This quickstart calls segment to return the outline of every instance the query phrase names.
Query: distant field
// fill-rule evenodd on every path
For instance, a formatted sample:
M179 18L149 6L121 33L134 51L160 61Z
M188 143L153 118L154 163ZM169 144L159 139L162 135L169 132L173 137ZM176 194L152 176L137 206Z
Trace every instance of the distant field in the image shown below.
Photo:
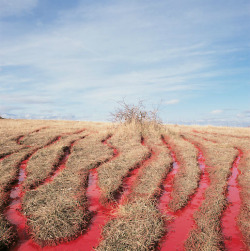
M16 120L0 119L0 250L148 250L248 250L250 246L250 202L249 198L250 170L250 128L211 127L167 125L140 127L136 124L122 125L107 123L63 121Z

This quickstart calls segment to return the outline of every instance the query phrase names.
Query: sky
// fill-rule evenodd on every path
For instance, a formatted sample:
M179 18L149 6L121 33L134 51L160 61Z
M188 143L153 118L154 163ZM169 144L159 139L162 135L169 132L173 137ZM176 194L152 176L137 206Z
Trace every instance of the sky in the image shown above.
M117 101L124 99L129 104L135 104L142 99L148 110L159 107L159 114L164 123L234 126L250 126L250 0L209 0L205 1L195 0L128 0L124 1L118 0L0 0L0 116L7 118L83 120L88 121L109 121L111 112L118 106Z

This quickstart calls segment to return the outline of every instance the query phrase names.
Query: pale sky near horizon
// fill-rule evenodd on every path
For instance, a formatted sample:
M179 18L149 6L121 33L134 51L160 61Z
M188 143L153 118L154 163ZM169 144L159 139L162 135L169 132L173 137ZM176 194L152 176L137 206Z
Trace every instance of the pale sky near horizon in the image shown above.
M165 123L223 125L234 126L250 126L250 0L201 1L197 0L161 0L157 1L139 0L94 0L0 0L0 115L7 118L58 119L100 121L108 121L110 112L117 106L116 102L124 98L129 103L135 103L139 100L144 100L149 109L160 104L160 116Z

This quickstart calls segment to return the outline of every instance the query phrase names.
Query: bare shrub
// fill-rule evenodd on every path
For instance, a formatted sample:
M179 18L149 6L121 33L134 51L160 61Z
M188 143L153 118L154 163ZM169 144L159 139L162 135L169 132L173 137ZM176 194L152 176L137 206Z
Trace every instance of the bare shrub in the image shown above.
M124 99L122 100L117 102L119 106L116 108L114 112L110 113L112 121L122 123L129 124L133 123L138 124L141 126L149 125L150 124L154 126L158 126L162 124L162 122L158 115L159 109L158 107L153 109L154 110L147 110L142 100L141 100L136 104L128 104Z

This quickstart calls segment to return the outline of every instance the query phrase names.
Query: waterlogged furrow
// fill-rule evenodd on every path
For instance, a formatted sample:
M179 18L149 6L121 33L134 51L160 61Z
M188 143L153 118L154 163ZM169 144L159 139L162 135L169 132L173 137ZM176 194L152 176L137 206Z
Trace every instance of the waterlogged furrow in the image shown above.
M173 190L171 194L172 198L169 205L172 211L176 211L182 208L187 204L189 200L191 195L194 194L197 188L201 171L197 162L198 154L198 150L191 143L184 140L179 134L173 135L169 132L168 139L170 145L174 145L176 157L178 160L180 168L174 179Z
M243 235L244 242L249 248L250 244L250 227L249 214L250 210L249 195L249 173L248 169L249 163L249 156L250 142L247 138L243 136L239 137L229 137L225 135L217 134L206 133L206 138L209 138L211 140L216 140L220 144L226 144L230 147L240 149L243 151L243 156L241 156L238 169L242 172L240 174L238 177L240 188L239 192L240 192L241 203L240 204L240 211L238 217L232 220L232 217L230 220L232 225L238 225Z
M238 177L238 181L241 188L240 195L240 197L242 200L240 211L237 221L244 238L244 242L249 249L250 247L250 220L249 222L250 216L249 217L250 211L250 184L249 186L250 174L249 170L250 162L250 142L242 142L243 144L241 147L244 149L242 158L241 159L238 168L239 169L241 173Z
M114 135L110 141L112 145L116 146L120 153L120 156L113 161L108 163L104 164L102 168L98 169L99 185L103 193L103 200L115 200L119 195L123 185L123 180L129 173L131 171L136 168L141 161L148 158L149 152L148 148L141 144L141 136L138 132L124 128L128 131L119 131Z
M222 223L222 229L224 237L224 243L227 250L244 250L245 246L243 242L243 238L237 224L237 219L240 213L241 202L240 193L240 188L237 180L240 173L238 166L244 152L238 149L238 154L233 163L231 174L228 181L228 186L227 199L228 203L227 207L223 213L221 221Z
M159 195L160 191L160 185L164 177L170 170L171 161L168 151L161 141L159 135L146 135L147 139L145 142L143 139L141 143L151 149L151 154L149 158L138 165L137 168L128 173L130 175L123 180L123 194L120 200L118 200L118 206L113 219L104 226L102 237L103 237L97 250L149 250L154 249L160 238L164 229L164 225L162 217L156 206L156 201L154 197Z
M102 228L107 222L111 216L111 211L114 210L113 205L109 204L102 205L101 200L101 191L98 185L98 177L97 168L102 168L102 163L98 162L96 164L96 168L90 169L88 177L88 184L86 190L86 197L88 201L88 209L92 215L92 218L85 233L78 237L78 238L67 243L57 245L53 250L58 250L58 251L63 249L84 251L93 250L93 248L97 247L98 243L101 238L101 234ZM119 153L117 149L108 142L111 137L110 135L106 140L102 141L103 144L109 146L113 151L113 155L109 159L105 160L106 163L111 161L118 157Z
M205 164L208 166L207 169L210 179L210 185L207 189L205 199L202 204L199 211L195 212L195 220L197 227L191 231L185 245L187 250L194 250L197 246L201 250L213 250L224 249L223 236L221 230L221 215L226 204L226 200L225 195L227 187L227 179L230 174L230 170L237 151L232 147L226 143L213 143L194 136L189 134L185 134L186 137L201 148L205 156Z
M152 148L152 155L149 161L144 164L146 166L140 170L139 177L136 182L132 189L131 197L137 198L139 197L144 198L153 199L160 196L161 192L161 186L165 177L169 172L171 168L172 161L169 149L165 145L161 140L160 136L159 135L152 137L148 137L147 140L148 147Z
M204 163L204 158L203 154L197 146L198 154L198 161L201 172L199 183L198 187L195 192L190 198L190 199L185 207L175 212L171 211L165 203L168 203L170 199L170 192L172 190L171 183L166 185L166 189L170 188L170 190L163 194L164 202L160 200L160 204L159 206L163 212L167 215L170 220L167 225L167 234L163 238L160 244L160 250L184 250L184 244L187 238L189 233L195 224L194 217L194 213L198 210L202 203L204 199L204 195L206 190L210 183L209 176ZM170 177L167 177L167 181L171 182L172 177L173 173L170 173ZM164 208L164 204L167 206ZM172 155L176 158L174 154Z
M113 154L113 150L106 146L102 143L103 139L108 138L106 133L87 136L85 140L80 140L74 145L71 153L68 158L65 168L54 178L52 182L47 183L37 188L36 190L28 191L25 195L23 202L23 208L28 218L27 223L34 239L38 243L43 246L53 246L57 245L61 242L70 241L70 245L79 247L77 243L83 244L79 241L81 237L77 238L82 232L86 231L91 221L92 212L88 208L87 196L86 196L88 184L89 171L97 167L112 158ZM30 246L30 241L24 245ZM65 247L60 245L56 248L63 248Z
M90 220L90 213L92 216L92 218L87 225L87 229L80 236L73 240L59 244L56 246L50 247L48 246L41 249L45 251L77 250L81 251L93 250L94 247L98 245L99 240L101 237L101 232L102 226L106 223L110 216L110 211L114 208L110 205L103 206L101 203L101 192L98 186L98 182L97 167L85 172L85 179L88 175L88 178L85 197L88 201L88 205L89 215ZM102 141L103 145L108 145L113 151L113 155L108 159L101 161L100 160L96 161L96 166L101 167L101 163L111 161L116 158L119 154L116 148L106 142L110 137L109 135L108 139ZM21 250L40 250L40 247L30 240L24 244L21 248ZM93 162L91 166L93 167Z
M120 196L116 196L119 206L128 203L129 200L131 195L132 190L134 189L136 184L135 184L139 177L142 171L144 171L145 167L149 165L156 157L157 159L157 154L149 147L148 146L149 152L148 156L139 163L131 170L128 172L127 176L123 179L122 183L122 187L120 191L119 190ZM145 142L143 138L142 139L141 141L143 146L145 146Z
M27 220L25 216L22 213L21 200L24 192L22 188L22 183L25 179L26 178L25 169L27 165L29 158L26 158L25 160L20 163L19 169L18 182L12 189L10 195L10 199L11 201L4 213L5 216L8 221L13 225L14 225L16 230L17 230L18 236L18 240L17 245L21 245L20 244L28 239L26 224Z
M13 187L12 188L10 194L10 201L9 205L5 208L4 215L8 221L9 222L14 226L17 232L18 236L17 246L14 248L17 249L24 242L28 240L27 230L26 225L27 221L26 217L22 214L22 206L21 204L23 196L25 192L23 188L23 183L26 178L26 170L27 164L32 155L37 152L39 148L33 150L28 153L20 163L17 168L18 172L18 179L17 177L18 183ZM45 148L49 146L54 143L54 140L53 140L49 142L43 147Z
M47 182L51 182L52 179L59 174L61 170L65 168L65 164L72 148L75 143L79 140L85 138L85 134L84 136L73 135L66 138L62 138L62 136L58 136L54 142L54 144L49 147L43 148L36 152L32 157L29 162L26 170L27 174L27 178L24 183L24 187L28 189L32 189L36 188L40 185Z
M34 134L35 133L37 133L44 129L48 128L46 127L42 127L40 128L35 130L25 135L21 135L16 138L16 142L19 146L20 145L28 147L32 147L29 145L24 143L24 138Z
M5 249L11 246L17 239L17 234L16 230L12 224L8 222L4 214L3 214L6 207L9 203L10 198L9 193L13 183L18 179L19 170L19 166L22 161L30 154L30 150L23 150L13 154L7 157L3 158L0 162L0 174L1 172L0 181L0 250Z
M85 128L80 130L74 131L65 132L65 128L59 128L44 128L44 130L40 130L36 133L29 134L25 136L24 137L20 142L23 145L37 147L41 147L46 144L46 142L53 140L55 137L56 136L60 137L62 140L69 138L68 137L85 135Z

